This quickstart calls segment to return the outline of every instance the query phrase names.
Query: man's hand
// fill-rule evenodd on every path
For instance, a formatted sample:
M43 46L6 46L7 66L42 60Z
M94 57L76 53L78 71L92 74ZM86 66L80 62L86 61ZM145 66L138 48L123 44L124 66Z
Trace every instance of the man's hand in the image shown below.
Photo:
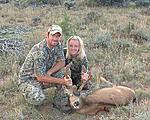
M45 86L48 86L50 84L46 82L41 83Z

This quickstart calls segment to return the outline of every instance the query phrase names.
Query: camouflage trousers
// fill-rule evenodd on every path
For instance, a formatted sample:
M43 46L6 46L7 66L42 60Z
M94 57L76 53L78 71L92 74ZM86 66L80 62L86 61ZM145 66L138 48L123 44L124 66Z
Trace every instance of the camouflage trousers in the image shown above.
M73 111L73 110L70 105L69 98L68 94L66 93L64 93L63 86L62 88L58 90L55 92L55 96L53 98L53 107L54 107L66 113L72 113Z
M46 95L44 94L44 90L47 90L44 88L43 90L43 87L38 81L34 80L35 81L30 81L22 83L19 85L19 89L23 95L23 96L25 99L29 104L38 105L42 105L44 102L46 98ZM64 91L62 85L54 84L51 84L45 88L54 87L56 87L57 88L55 94L53 98L53 106L65 112L73 111L72 110L69 104L69 102L68 95L64 93ZM56 77L62 78L63 76L63 74L62 73L58 73L51 76Z

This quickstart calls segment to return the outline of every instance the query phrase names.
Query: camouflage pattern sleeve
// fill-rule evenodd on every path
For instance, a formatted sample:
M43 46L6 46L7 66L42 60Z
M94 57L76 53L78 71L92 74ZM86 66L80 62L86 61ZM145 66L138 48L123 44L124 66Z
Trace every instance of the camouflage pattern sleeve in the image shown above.
M72 60L67 58L65 60L65 66L69 64Z
M61 43L59 43L57 47L57 55L58 59L63 60L65 60L64 54L63 47Z
M34 56L34 60L35 58L34 63L34 70L36 75L45 75L47 71L46 66L46 57L44 56L44 52L43 51L39 51L41 52L37 52Z
M82 65L84 65L87 71L89 69L88 66L88 60L86 56L82 59Z

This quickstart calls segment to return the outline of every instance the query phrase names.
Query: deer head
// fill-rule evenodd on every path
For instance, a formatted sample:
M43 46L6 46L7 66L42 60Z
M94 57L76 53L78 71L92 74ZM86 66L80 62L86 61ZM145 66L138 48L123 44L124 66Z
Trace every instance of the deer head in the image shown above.
M80 91L78 91L76 86L71 86L69 87L65 87L64 92L68 94L69 98L70 105L72 108L76 110L77 109L78 109L82 108L83 104L83 99L85 97L80 94Z
M84 78L80 81L82 82L80 88L79 86L78 90L76 86L64 87L65 94L66 92L69 96L70 105L74 108L72 109L80 109L82 106L82 100L83 96L81 95L80 94L82 90L85 85L92 77L90 72L86 70L85 66L83 64L82 69L82 77L80 78ZM68 64L65 68L65 75L66 77L70 77L70 67L72 63Z

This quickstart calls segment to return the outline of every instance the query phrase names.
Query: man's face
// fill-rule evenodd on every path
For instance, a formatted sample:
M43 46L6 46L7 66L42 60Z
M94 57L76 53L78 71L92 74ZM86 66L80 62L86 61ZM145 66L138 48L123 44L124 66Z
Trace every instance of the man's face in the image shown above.
M69 42L69 52L71 56L76 56L78 53L80 46L80 45L79 41L75 39L71 39Z
M60 40L61 34L60 33L56 33L53 35L49 34L47 40L48 46L53 47L55 47L58 43Z

